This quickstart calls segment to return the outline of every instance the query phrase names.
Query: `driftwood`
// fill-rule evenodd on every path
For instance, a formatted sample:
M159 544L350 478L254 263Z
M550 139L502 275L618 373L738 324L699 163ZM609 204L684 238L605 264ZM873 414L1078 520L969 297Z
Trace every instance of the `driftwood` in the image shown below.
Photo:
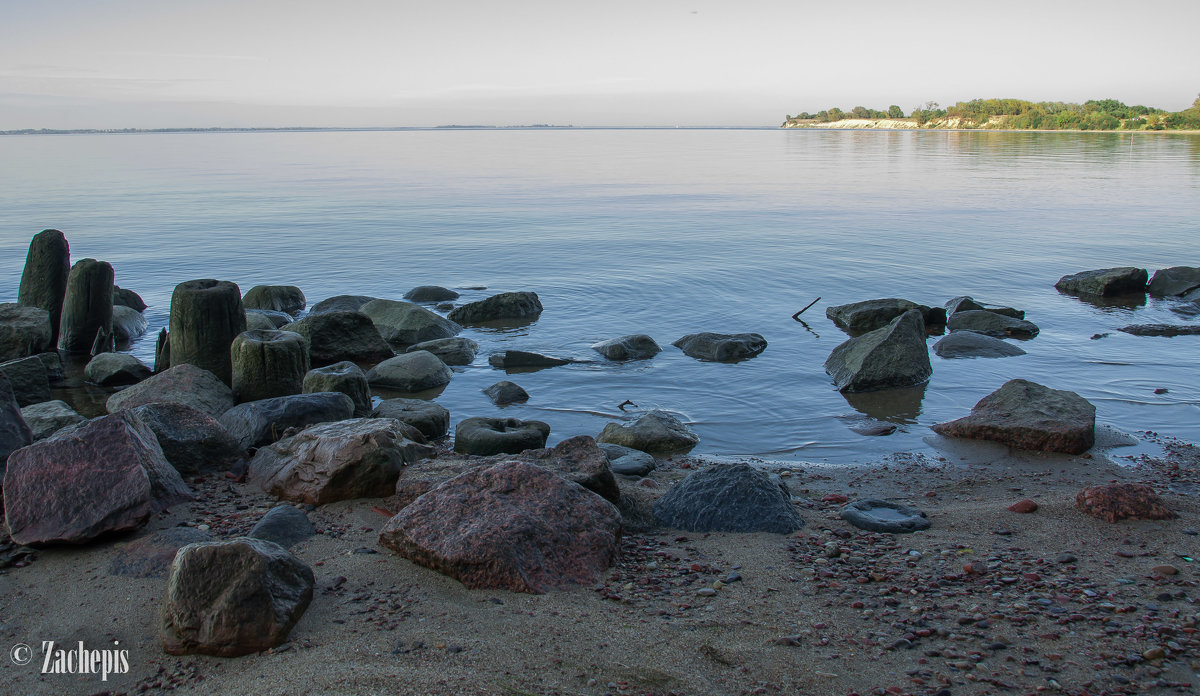
M818 302L822 298L818 297L796 313L792 315L792 318L797 321L801 321L798 317Z

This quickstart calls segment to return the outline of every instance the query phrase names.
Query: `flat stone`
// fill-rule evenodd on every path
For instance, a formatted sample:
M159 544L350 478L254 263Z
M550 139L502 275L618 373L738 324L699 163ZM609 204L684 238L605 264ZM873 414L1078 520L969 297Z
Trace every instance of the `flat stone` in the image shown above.
M898 298L881 298L828 307L825 314L835 325L853 335L857 335L873 331L888 325L897 317L911 310L915 309L919 311L924 325L937 326L946 324L946 311L942 308L934 308Z
M1074 392L1052 389L1026 380L1016 379L1005 383L1002 387L979 401L968 416L952 421L933 425L932 429L943 436L997 441L1021 449L1081 454L1095 443L1095 407Z
M614 338L592 344L591 348L610 360L623 361L648 359L661 352L662 348L649 336L645 334L633 334Z
M1017 346L1000 339L978 332L966 330L957 330L950 333L933 344L932 349L939 357L950 359L965 358L995 358L1023 355L1027 352Z
M1035 501L1024 499L1015 503L1014 503L1006 508L1010 511L1021 514L1028 514L1034 512L1040 508Z
M945 304L946 312L951 315L959 311L984 310L1018 319L1025 319L1025 311L996 305L987 305L978 302L969 296L959 296L952 299Z
M885 533L909 533L930 528L930 523L923 511L903 504L877 499L866 499L853 502L844 507L840 515L842 519L856 527L870 531Z
M1169 337L1188 335L1200 335L1200 325L1172 324L1139 324L1126 326L1118 329L1123 332L1138 336Z
M761 334L752 333L727 334L707 332L684 335L671 344L679 348L685 355L702 361L721 362L736 362L753 358L765 350L767 342Z
M1055 284L1055 288L1063 293L1077 295L1104 296L1102 297L1146 292L1148 273L1146 269L1131 267L1119 267L1086 271L1064 276Z
M1040 332L1039 328L1031 322L985 310L958 311L949 317L946 326L952 332L963 330L969 330L995 337L1033 338Z
M547 368L570 364L570 360L553 357L527 351L513 350L508 350L499 353L495 353L489 356L488 361L491 366L502 369Z

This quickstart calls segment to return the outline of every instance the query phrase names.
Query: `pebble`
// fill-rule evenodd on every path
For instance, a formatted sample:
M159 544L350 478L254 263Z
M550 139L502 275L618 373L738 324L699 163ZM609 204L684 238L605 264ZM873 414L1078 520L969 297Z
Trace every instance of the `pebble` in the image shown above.
M1156 647L1147 650L1142 653L1142 657L1147 661L1162 659L1166 657L1166 653L1164 649L1160 647Z
M1175 566L1167 564L1159 565L1155 566L1150 570L1156 575L1165 577L1177 575L1179 571Z
M1076 556L1070 553L1061 553L1056 556L1056 562L1062 564L1075 563L1077 560Z
M1007 510L1017 513L1026 514L1034 512L1039 508L1036 502L1028 499L1023 499L1009 506Z

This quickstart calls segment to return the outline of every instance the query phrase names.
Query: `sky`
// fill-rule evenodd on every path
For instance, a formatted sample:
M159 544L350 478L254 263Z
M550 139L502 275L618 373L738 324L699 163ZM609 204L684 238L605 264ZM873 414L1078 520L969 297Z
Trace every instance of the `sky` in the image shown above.
M812 3L805 0L506 0L330 0L0 0L0 129L47 128L508 125L541 124L588 126L772 126L791 113L860 105L881 109L999 97L1076 102L1103 97L1175 110L1190 106L1200 90L1200 0L1157 0L1149 11L1129 2L1058 0L944 3L866 0Z

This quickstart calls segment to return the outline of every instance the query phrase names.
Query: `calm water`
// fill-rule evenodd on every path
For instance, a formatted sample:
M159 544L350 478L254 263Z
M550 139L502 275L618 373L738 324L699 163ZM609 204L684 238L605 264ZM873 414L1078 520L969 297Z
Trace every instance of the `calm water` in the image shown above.
M502 413L550 422L553 442L579 433L597 434L624 400L681 413L702 438L698 452L837 462L866 461L887 451L926 448L933 422L955 418L1007 379L1021 377L1080 393L1098 406L1098 420L1126 431L1149 429L1200 441L1200 393L1196 363L1200 337L1144 338L1115 332L1128 323L1192 321L1156 299L1140 307L1096 307L1057 293L1052 286L1062 274L1110 266L1200 265L1200 136L1106 134L577 129L523 130L21 136L0 137L0 300L14 301L29 237L47 226L65 231L75 259L92 256L113 263L119 284L143 294L152 331L132 351L152 362L154 334L166 321L171 289L182 280L209 277L235 281L244 291L257 284L298 284L312 303L338 293L398 298L414 285L487 285L487 291L463 291L463 302L510 290L535 290L546 308L540 320L519 330L463 332L481 343L480 357L436 397L457 419L500 412L480 391L506 375L487 366L488 353L514 347L591 361L513 377L533 398ZM843 398L823 371L824 358L846 337L823 316L830 305L892 295L934 305L961 294L1026 310L1042 335L1021 345L1029 355L997 360L934 360L934 376L926 389L886 397ZM770 345L760 357L737 365L700 363L668 345L681 335L695 331L760 332ZM605 363L588 345L625 333L650 333L666 350L652 360L625 364ZM899 423L899 432L884 438L861 437L847 427L864 412ZM790 315L820 295L821 299L797 324Z

